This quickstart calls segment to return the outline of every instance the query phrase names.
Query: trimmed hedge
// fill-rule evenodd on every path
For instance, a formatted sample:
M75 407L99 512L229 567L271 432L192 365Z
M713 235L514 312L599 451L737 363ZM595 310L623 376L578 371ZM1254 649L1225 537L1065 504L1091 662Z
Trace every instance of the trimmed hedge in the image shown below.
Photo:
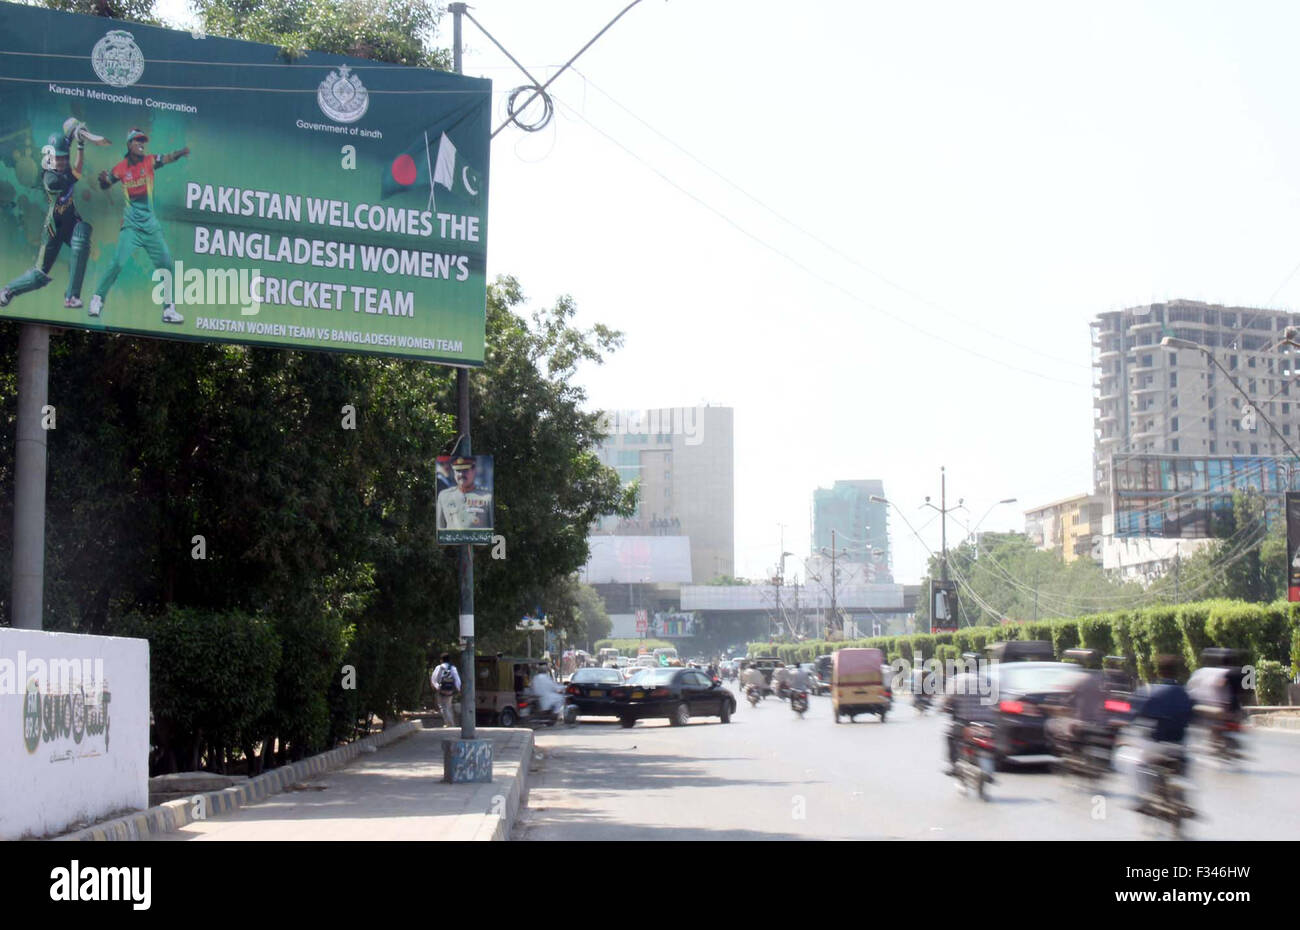
M614 648L619 650L622 655L637 656L639 648L644 647L650 650L658 648L678 648L676 644L668 641L653 639L629 638L615 639L609 638L597 641L593 646L594 654L598 655L600 650L604 648Z
M1256 685L1256 694L1261 705L1281 705L1286 703L1289 677L1282 663L1270 660L1262 660L1257 664Z
M1050 642L1058 659L1067 649L1083 647L1126 658L1130 674L1145 682L1154 679L1156 657L1164 653L1182 656L1189 671L1197 666L1202 649L1217 646L1243 650L1245 664L1257 666L1258 698L1262 704L1286 701L1286 664L1290 662L1292 674L1300 675L1300 605L1281 601L1270 604L1254 604L1240 601L1212 600L1178 605L1166 605L1065 619L1035 621L991 627L969 627L950 633L879 637L834 642L814 641L793 644L757 642L748 645L748 656L774 655L789 663L812 662L816 657L843 648L880 648L889 662L902 658L915 665L916 660L958 658L963 652L981 652L993 642L1009 640L1044 640Z

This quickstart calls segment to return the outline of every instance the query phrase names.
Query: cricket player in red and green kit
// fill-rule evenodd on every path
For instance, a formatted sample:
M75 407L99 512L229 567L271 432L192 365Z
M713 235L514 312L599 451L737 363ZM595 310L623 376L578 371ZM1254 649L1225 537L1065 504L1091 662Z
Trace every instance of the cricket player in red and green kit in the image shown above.
M108 190L115 183L123 184L126 204L118 245L110 263L101 276L87 310L90 316L97 317L101 314L108 291L135 250L143 246L156 269L166 269L163 322L180 324L185 320L174 308L171 277L174 272L171 254L162 235L162 228L153 210L154 171L189 154L190 149L186 147L166 155L147 155L144 149L149 137L140 129L132 129L127 136L128 151L125 158L109 171L102 171L99 176L100 189Z

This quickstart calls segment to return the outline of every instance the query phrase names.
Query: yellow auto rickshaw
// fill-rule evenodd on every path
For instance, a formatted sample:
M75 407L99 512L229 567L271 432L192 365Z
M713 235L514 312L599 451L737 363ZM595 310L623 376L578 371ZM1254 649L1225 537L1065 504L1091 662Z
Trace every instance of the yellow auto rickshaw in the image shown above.
M873 648L848 648L835 651L832 655L831 686L831 700L835 722L839 724L841 714L847 715L852 723L858 714L878 714L883 724L892 705L892 694L885 676L885 657L881 650Z
M529 703L527 692L541 659L498 656L476 656L475 702L477 719L486 725L512 727L516 725Z

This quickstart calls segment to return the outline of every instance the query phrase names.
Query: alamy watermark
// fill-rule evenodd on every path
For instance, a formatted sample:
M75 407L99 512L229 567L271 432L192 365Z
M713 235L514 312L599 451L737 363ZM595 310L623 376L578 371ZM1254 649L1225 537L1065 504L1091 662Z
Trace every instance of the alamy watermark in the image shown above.
M259 269L236 268L186 268L183 262L177 261L172 269L162 268L156 269L151 276L155 286L151 296L156 305L168 304L199 306L239 306L241 315L250 316L258 314L265 297L266 280Z
M601 418L602 429L608 436L637 435L660 436L683 435L686 446L700 445L703 441L703 406L622 411L612 411L604 413Z
M18 650L16 658L0 657L0 695L21 695L27 691L27 683L34 680L44 694L70 694L84 690L87 695L96 693L104 687L104 662L102 657L90 658L52 658L28 657L26 650Z

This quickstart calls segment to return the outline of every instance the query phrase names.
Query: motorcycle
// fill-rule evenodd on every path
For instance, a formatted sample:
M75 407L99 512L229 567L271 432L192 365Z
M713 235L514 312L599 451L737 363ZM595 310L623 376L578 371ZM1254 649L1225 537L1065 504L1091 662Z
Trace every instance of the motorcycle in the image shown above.
M915 708L919 714L923 715L931 708L933 701L932 696L922 691L917 691L914 695L913 703Z
M543 711L536 696L530 695L527 700L527 705L520 709L520 717L535 725L555 726L562 722L567 726L573 726L577 724L578 711L577 707L567 699L561 710L552 709Z
M746 688L746 696L751 705L756 707L764 696L757 686L751 685Z
M801 719L808 709L809 693L803 690L798 690L790 689L790 704L792 711L798 714Z
M1183 822L1198 817L1187 798L1186 757L1181 746L1165 744L1148 744L1141 755L1139 770L1144 786L1139 792L1138 813L1169 825L1174 839L1183 839Z
M1111 759L1114 740L1114 734L1107 725L1095 726L1084 725L1075 727L1069 737L1049 728L1047 734L1049 746L1056 757L1055 767L1062 773L1076 776L1086 783L1093 783L1102 779L1111 769Z
M964 725L955 766L957 782L967 794L975 793L981 801L987 800L986 785L994 783L995 749L993 729L987 724L974 722Z
M1197 713L1207 727L1209 747L1219 761L1230 764L1244 760L1245 756L1240 743L1241 723L1237 716L1222 708L1197 705Z

